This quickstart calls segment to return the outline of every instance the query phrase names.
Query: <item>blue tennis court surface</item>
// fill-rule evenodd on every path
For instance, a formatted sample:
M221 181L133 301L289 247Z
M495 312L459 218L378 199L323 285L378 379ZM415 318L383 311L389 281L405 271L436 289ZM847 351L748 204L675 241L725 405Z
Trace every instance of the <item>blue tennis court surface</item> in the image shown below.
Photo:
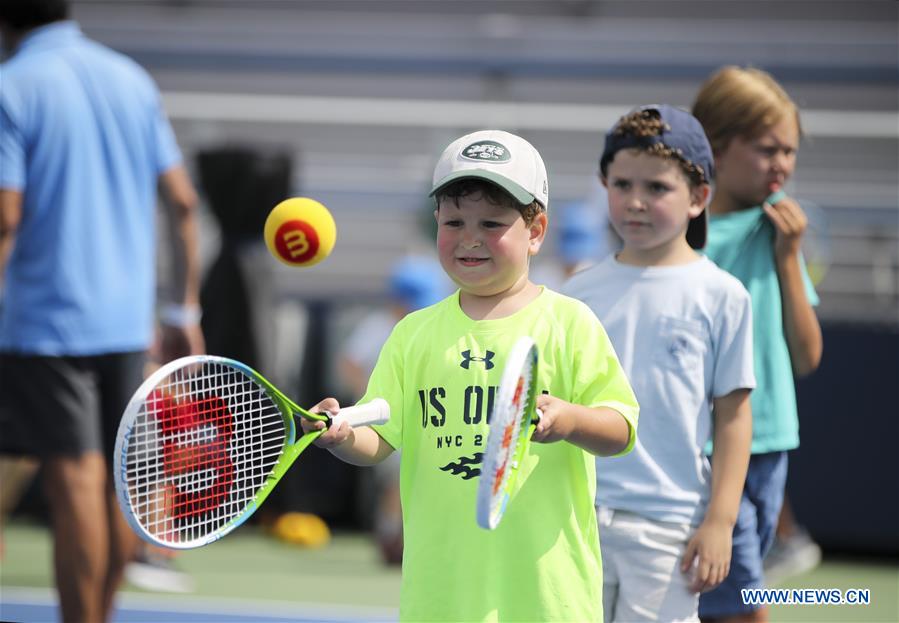
M173 623L177 622L194 623L245 623L249 622L268 623L283 623L289 621L299 623L349 623L365 621L396 621L397 613L387 609L361 608L350 608L343 606L312 606L287 603L280 604L269 601L256 603L242 600L214 599L174 599L170 597L155 598L140 594L123 593L119 595L112 623ZM60 620L55 593L49 589L4 587L0 599L0 620L21 623L46 623Z

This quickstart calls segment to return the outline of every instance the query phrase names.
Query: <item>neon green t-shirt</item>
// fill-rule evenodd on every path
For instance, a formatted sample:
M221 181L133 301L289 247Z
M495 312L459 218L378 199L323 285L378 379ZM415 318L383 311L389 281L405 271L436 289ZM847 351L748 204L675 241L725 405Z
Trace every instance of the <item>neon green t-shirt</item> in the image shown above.
M476 525L475 506L478 477L488 432L487 419L508 353L518 336L529 335L538 344L540 359L537 390L587 407L607 406L620 411L630 423L632 447L639 413L636 399L601 324L585 304L546 289L535 300L511 316L499 320L473 321L460 309L458 292L441 302L405 317L395 328L381 352L363 401L380 396L391 404L391 422L375 429L392 447L402 450L400 480L405 542L400 609L402 621L601 621L602 570L594 507L595 465L594 456L567 442L531 445L530 456L521 467L516 493L497 529L489 532Z

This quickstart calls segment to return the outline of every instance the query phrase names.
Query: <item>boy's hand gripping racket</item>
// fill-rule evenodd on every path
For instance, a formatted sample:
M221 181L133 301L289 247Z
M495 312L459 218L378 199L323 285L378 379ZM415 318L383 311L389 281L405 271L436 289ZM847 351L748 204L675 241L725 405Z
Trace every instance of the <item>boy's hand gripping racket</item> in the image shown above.
M540 413L535 404L536 380L538 365L538 354L536 345L530 337L521 337L514 345L506 361L489 424L489 435L478 485L477 506L477 523L484 529L495 529L502 517L514 487L521 463L527 453L531 437L540 418Z
M366 404L343 409L333 418L303 410L254 370L235 360L211 356L192 356L178 359L161 367L140 386L125 409L116 440L114 475L118 500L133 529L150 543L178 549L194 548L211 543L237 528L260 506L299 454L324 431L317 431L297 437L296 415L333 424L346 421L353 426L387 423L390 406L380 398Z

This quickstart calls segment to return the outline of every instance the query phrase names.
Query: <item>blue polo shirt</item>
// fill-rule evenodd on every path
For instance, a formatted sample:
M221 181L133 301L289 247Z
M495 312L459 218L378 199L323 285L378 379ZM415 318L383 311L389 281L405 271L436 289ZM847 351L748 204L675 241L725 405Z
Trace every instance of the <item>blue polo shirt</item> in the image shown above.
M76 23L64 20L35 29L21 42L13 57L0 66L0 188L23 193L22 216L5 273L4 293L0 305L0 351L52 355L85 355L146 349L152 339L156 248L156 191L159 174L182 161L174 136L161 106L158 90L149 75L132 60L84 37Z

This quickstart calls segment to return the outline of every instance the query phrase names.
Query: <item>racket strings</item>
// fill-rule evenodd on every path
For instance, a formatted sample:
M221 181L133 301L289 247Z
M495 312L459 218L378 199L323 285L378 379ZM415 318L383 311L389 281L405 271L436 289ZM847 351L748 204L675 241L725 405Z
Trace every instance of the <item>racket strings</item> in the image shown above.
M488 467L493 471L488 476L492 481L490 508L492 514L501 513L508 498L507 484L512 473L516 451L521 438L523 417L528 405L529 388L532 381L531 374L531 366L527 365L522 369L513 389L511 396L499 396L492 426L502 426L502 436L495 438L500 446L495 449L488 449L488 453L495 457L495 462Z
M157 539L171 543L187 542L202 538L218 530L243 513L267 479L283 450L286 433L282 412L260 385L242 371L218 362L208 362L201 365L176 370L153 389L140 407L129 437L125 471L133 510L140 524Z

